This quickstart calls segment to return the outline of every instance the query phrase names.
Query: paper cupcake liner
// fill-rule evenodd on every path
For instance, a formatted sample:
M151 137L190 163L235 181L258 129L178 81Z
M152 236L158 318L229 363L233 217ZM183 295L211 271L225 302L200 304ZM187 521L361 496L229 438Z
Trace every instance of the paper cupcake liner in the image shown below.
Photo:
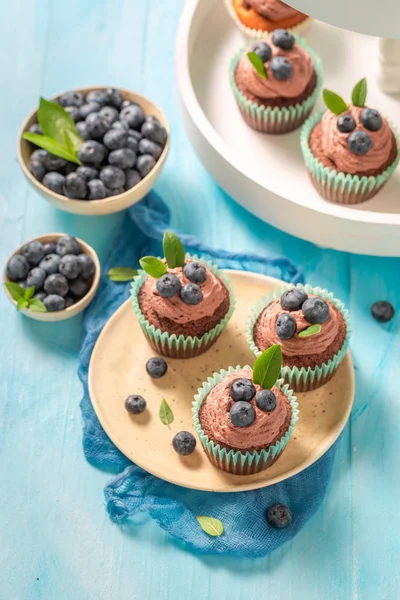
M304 160L309 173L310 178L314 186L322 197L332 202L344 204L357 204L368 200L377 194L385 184L396 168L398 164L400 156L400 136L390 123L390 126L395 136L398 151L395 159L391 165L384 171L376 176L357 176L340 172L323 165L313 154L309 145L309 137L313 128L322 118L324 111L320 113L312 116L304 124L301 132L300 141Z
M201 337L170 334L166 331L162 331L150 323L143 314L140 308L138 298L139 291L147 275L145 271L139 270L132 283L131 288L131 296L132 304L140 325L144 334L150 343L155 349L159 353L172 358L191 358L199 355L203 353L215 342L226 326L233 313L235 305L235 297L229 279L221 272L217 266L196 256L192 256L191 259L201 262L207 266L215 275L219 277L226 287L229 293L230 305L228 311L224 317L214 328L207 332ZM185 258L189 258L188 254Z
M288 442L292 434L298 419L299 410L296 398L288 385L281 380L277 381L276 385L289 400L292 410L291 422L287 431L282 438L266 450L262 450L258 452L242 452L237 450L222 448L219 443L215 442L204 433L199 420L199 411L202 403L213 387L219 383L223 378L244 367L236 366L238 367L229 367L228 370L222 370L207 379L194 397L192 408L192 412L196 431L203 447L210 461L219 468L230 473L240 475L250 475L266 469L274 463L282 453ZM251 368L247 366L245 368Z
M334 374L340 364L343 360L348 349L351 330L351 325L349 312L341 301L335 298L332 293L318 287L313 287L307 284L306 285L298 284L275 289L274 291L260 299L255 306L251 309L246 326L246 337L251 350L256 357L260 356L262 352L256 345L253 332L256 321L263 310L267 305L281 296L283 292L289 289L296 288L304 289L306 293L317 295L328 301L339 310L343 317L346 325L346 336L343 344L339 351L327 362L313 368L309 367L296 367L282 366L281 375L285 382L296 392L307 392L318 388L327 383Z
M232 0L225 0L225 5L228 12L230 16L234 21L236 25L244 35L246 39L260 39L264 37L274 30L259 30L248 27L241 21L236 12L234 8ZM310 17L307 17L296 25L290 28L285 28L293 34L301 34L305 32L312 22L314 20ZM276 28L282 28L278 23Z
M307 53L311 56L317 77L316 85L314 90L310 96L301 103L286 107L266 107L250 100L245 97L236 84L235 75L236 69L239 61L246 49L242 48L234 57L230 65L230 83L239 109L245 121L254 129L263 133L279 134L289 132L301 126L310 114L318 98L322 85L322 68L321 61L304 40L296 35L296 42L304 48Z

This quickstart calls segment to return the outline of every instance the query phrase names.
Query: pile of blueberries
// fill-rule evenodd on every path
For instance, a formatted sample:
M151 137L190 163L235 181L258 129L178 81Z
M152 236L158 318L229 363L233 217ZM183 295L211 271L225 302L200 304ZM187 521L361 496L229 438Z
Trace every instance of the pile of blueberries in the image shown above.
M337 120L337 128L342 133L348 133L350 134L347 141L348 146L351 152L356 155L365 155L372 147L372 140L370 135L365 131L358 129L356 129L357 125L356 121L352 115L348 113L342 113ZM379 131L381 129L383 122L381 115L377 110L369 108L364 108L360 113L360 124L366 129L373 132Z
M229 413L231 422L238 427L246 427L250 425L255 421L256 415L254 407L250 402L255 395L256 406L263 412L270 412L274 410L276 406L276 396L270 389L262 389L256 393L256 388L251 380L244 378L238 378L231 383L230 390L230 394L233 404Z
M269 62L269 64L273 77L278 80L284 81L290 79L293 74L293 66L291 62L287 57L280 55L272 57L272 50L270 45L266 42L261 41L256 43L251 47L251 51L256 54L262 59L263 63ZM287 30L281 29L276 29L273 33L271 38L274 45L283 50L288 50L292 49L295 43L295 38Z
M167 298L171 298L179 293L182 300L185 304L192 305L197 305L203 298L203 294L201 289L198 284L204 282L207 276L205 267L196 261L193 261L185 264L183 268L183 273L187 279L191 282L182 286L180 280L175 274L167 273L158 279L156 286L160 296Z
M7 262L6 273L9 280L17 283L25 289L34 286L35 290L34 298L41 300L46 307L47 311L60 311L72 305L85 296L91 287L95 270L95 264L91 257L82 252L80 245L73 236L63 236L56 241L43 244L37 240L30 242L24 246L20 254L16 254Z
M297 324L295 319L290 312L301 310L305 319L311 324L323 324L329 317L330 311L329 306L322 298L316 297L309 297L304 290L298 288L294 288L283 293L280 299L281 308L289 312L283 313L277 318L275 326L276 332L280 339L285 340L292 338L295 334L297 329Z
M29 170L35 178L52 191L72 199L87 200L98 200L123 193L138 184L154 167L162 153L168 137L166 130L155 116L145 114L138 104L128 100L123 100L121 93L116 89L90 91L85 95L76 91L67 92L58 98L58 102L71 116L75 122L77 131L84 141L77 152L82 167L40 149L35 150L31 155ZM29 131L42 134L39 124L33 124Z

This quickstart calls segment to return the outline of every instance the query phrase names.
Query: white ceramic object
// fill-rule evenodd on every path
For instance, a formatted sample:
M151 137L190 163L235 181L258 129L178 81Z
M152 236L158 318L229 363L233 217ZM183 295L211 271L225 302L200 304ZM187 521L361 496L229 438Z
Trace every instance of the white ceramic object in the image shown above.
M176 62L180 95L185 126L193 146L206 168L224 190L245 208L274 226L291 234L322 246L356 253L386 256L400 256L400 173L399 169L376 197L365 203L350 207L331 203L321 198L309 181L300 150L299 131L280 136L270 136L257 133L248 127L240 116L229 84L228 71L231 58L243 44L242 35L228 14L222 1L206 0L192 0L186 4L179 27L176 50ZM352 86L365 75L369 82L368 103L400 126L400 105L397 97L384 95L375 83L379 67L377 39L360 34L351 33L319 22L313 22L305 37L322 59L324 67L325 85L350 100ZM321 100L316 109L323 108Z
M391 94L400 94L400 40L395 40L383 38L379 40L379 59L380 69L378 73L378 83L382 91Z

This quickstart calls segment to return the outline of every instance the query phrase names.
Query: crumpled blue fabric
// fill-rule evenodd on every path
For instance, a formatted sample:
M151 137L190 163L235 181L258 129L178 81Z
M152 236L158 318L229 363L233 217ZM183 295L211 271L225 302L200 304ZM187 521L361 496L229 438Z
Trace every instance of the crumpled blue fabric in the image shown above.
M113 522L120 523L142 512L148 513L160 527L185 543L195 552L201 554L226 554L247 557L262 557L292 538L315 512L322 501L331 475L336 445L308 469L284 482L259 490L236 493L215 493L192 490L171 484L151 475L135 465L118 450L105 433L97 418L90 401L88 390L88 370L91 353L103 326L129 295L129 283L119 284L110 281L106 275L111 266L126 266L137 267L139 257L146 255L160 255L163 232L168 228L170 217L168 208L158 195L152 192L143 200L128 210L114 247L104 267L99 289L95 299L85 313L83 324L83 341L78 372L84 388L84 394L81 404L83 420L83 448L86 459L98 468L120 474L105 487L106 508ZM253 254L237 254L209 248L191 236L179 233L187 251L211 258L221 267L259 272L290 282L303 282L303 276L300 270L285 257L269 258ZM266 522L266 509L277 502L288 505L292 512L292 522L288 528L280 530L274 529ZM224 533L219 537L211 537L202 531L196 519L196 515L214 516L224 523Z

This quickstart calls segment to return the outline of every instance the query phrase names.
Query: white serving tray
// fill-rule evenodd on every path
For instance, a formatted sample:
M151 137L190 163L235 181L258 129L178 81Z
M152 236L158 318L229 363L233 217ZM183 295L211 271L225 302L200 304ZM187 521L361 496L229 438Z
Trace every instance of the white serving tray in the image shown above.
M301 155L298 131L280 136L270 136L257 133L248 127L241 118L229 85L228 69L231 58L246 42L227 13L223 0L188 0L182 15L177 37L176 56L178 84L186 130L195 149L206 168L221 187L240 204L259 217L283 231L325 247L356 253L384 256L400 256L400 169L395 173L382 191L371 201L352 207L333 204L321 198L310 183ZM324 65L325 85L350 100L352 86L365 75L369 83L368 104L378 109L394 123L400 124L400 103L398 97L382 94L376 83L379 68L377 39L361 34L345 31L320 22L313 22L305 34L306 39L321 57ZM316 109L324 107L321 101Z

